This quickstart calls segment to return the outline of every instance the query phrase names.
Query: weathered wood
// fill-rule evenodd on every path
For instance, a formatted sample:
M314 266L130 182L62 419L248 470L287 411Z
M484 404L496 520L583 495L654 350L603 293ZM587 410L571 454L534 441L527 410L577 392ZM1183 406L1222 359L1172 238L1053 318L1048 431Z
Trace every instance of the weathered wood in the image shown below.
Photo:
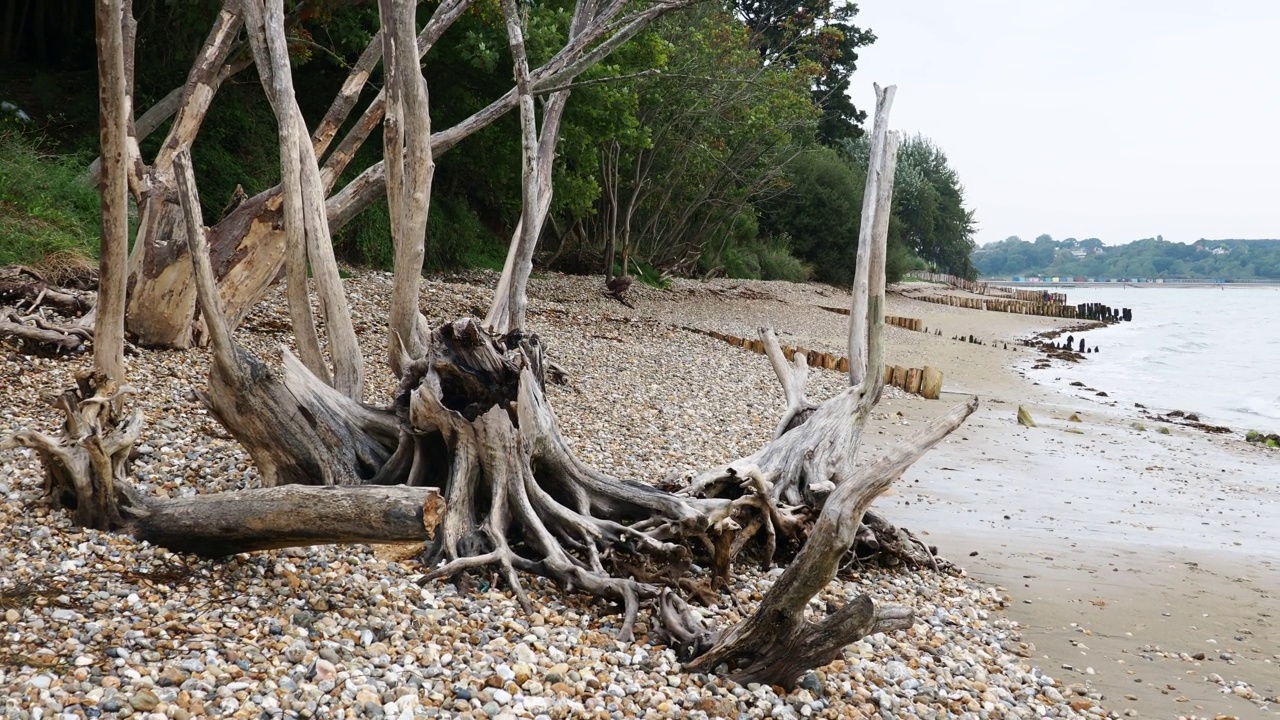
M513 63L521 130L521 191L522 210L517 231L511 241L502 276L495 291L495 298L486 317L486 326L496 332L523 331L527 308L527 282L532 270L532 262L544 215L540 210L540 199L550 197L550 174L546 175L547 189L540 188L540 151L532 85L523 32L515 0L501 0Z
M124 324L126 293L128 242L128 131L131 111L127 88L130 84L125 69L124 23L133 19L125 18L122 0L99 0L95 5L95 20L98 55L98 75L100 118L100 139L103 164L101 195L102 226L100 244L99 285L94 334L94 370L112 382L122 382L125 375L124 354Z
M126 521L121 529L138 539L173 550L209 557L221 557L243 552L327 544L407 542L432 540L445 504L437 489L414 487L313 487L296 485L226 492L182 498L147 501L142 509Z
M387 162L387 185L395 269L390 307L388 347L389 363L394 375L400 377L409 358L418 357L425 353L428 331L427 322L418 309L418 297L425 252L427 218L434 165L430 144L430 117L426 82L420 70L414 32L416 3L409 0L379 0L386 69L387 108L384 126L384 156Z
M175 158L175 171L179 177L180 202L185 214L201 310L210 329L212 360L207 393L197 393L215 417L244 447L258 467L264 486L291 484L355 484L374 475L388 461L399 437L399 425L393 412L367 407L340 393L309 372L295 356L282 347L283 367L280 375L237 345L221 313L188 155L184 152Z
M922 370L918 368L911 368L907 370L905 382L903 389L912 394L919 394L921 385L922 375Z
M57 355L75 353L83 350L90 333L78 334L65 329L50 327L43 328L21 322L21 317L11 314L8 320L0 319L0 338L16 338L33 344L36 350Z
M324 190L313 145L309 138L293 89L287 39L284 32L283 0L244 0L241 5L260 76L278 122L284 192L284 220L289 259L287 264L290 312L303 361L312 373L324 379L329 373L320 353L314 320L311 316L306 271L310 268L325 325L333 367L333 386L348 397L359 399L363 392L363 364L333 251L325 205Z
M941 393L943 382L943 376L942 372L929 366L925 366L922 370L922 381L920 390L920 394L927 399L938 399Z
M873 251L877 202L883 169L883 159L889 134L888 117L896 90L894 86L882 88L876 85L877 106L870 147L870 153L862 206L864 210L870 208L872 212L862 212L861 218L850 314L851 318L848 340L848 356L850 361L849 380L850 386L862 385L868 376L867 341L870 321L868 317L870 297L869 284L872 276L871 255ZM883 307L878 312L883 323Z
M905 388L906 380L907 368L898 365L892 366L892 378L890 384L899 388Z
M760 328L760 334L765 352L784 392L786 407L776 426L773 438L776 440L795 427L805 422L817 407L806 398L805 389L808 373L807 357L804 353L793 352L793 364L789 366L772 328Z
M793 688L805 671L840 658L845 646L867 634L909 628L914 617L909 609L900 607L876 608L870 598L863 595L816 623L810 622L805 617L809 600L830 582L855 539L864 513L872 501L878 496L918 458L957 427L977 408L977 399L958 406L876 460L859 468L851 478L841 480L826 502L802 550L766 594L757 610L748 618L722 635L714 647L685 666L693 672L715 672L723 663L736 681L744 685L752 682Z
M73 510L77 525L102 530L118 530L129 511L140 506L142 501L128 483L129 455L142 430L143 413L136 408L126 416L121 409L125 398L137 392L134 388L109 379L99 372L77 374L77 386L49 400L50 405L63 413L62 437L56 438L34 431L24 430L0 442L0 451L20 446L35 449L40 458L45 474L44 494L58 507Z
M23 266L12 266L0 269L0 305L13 305L15 309L29 314L43 307L49 307L64 315L79 316L91 309L95 305L96 297L93 293L84 293L64 289L51 284L43 274L31 268Z
M249 64L247 59L234 63L227 62L242 24L240 13L223 5L183 84L173 120L159 151L148 168L144 182L149 188L139 199L138 226L129 260L129 292L126 320L128 329L141 345L185 348L197 341L198 328L193 321L195 309L195 290L188 263L181 258L186 251L181 212L173 198L176 191L172 168L173 157L179 149L190 147L200 129L218 89L227 78Z

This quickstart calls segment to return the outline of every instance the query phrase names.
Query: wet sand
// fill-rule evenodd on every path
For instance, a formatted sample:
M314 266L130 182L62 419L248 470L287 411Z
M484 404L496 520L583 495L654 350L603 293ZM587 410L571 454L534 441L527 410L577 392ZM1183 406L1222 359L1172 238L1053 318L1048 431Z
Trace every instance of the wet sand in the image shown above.
M979 394L983 404L964 427L905 474L898 493L879 502L889 516L907 527L927 530L926 540L979 578L1005 588L1011 600L1008 615L1021 623L1043 670L1071 683L1085 678L1106 693L1106 707L1129 716L1149 718L1211 717L1280 718L1280 620L1280 526L1275 508L1280 497L1280 454L1248 446L1240 436L1216 437L1174 425L1167 436L1157 431L1165 424L1140 417L1138 409L1117 407L1091 389L1050 387L1053 370L1036 372L1040 385L1018 370L1030 365L1034 354L1003 349L1003 343L1063 321L946 307L897 298L888 312L922 318L943 337L895 331L889 340L892 361L935 365L946 374L945 390ZM916 424L940 413L963 394L949 394L939 403L915 398L886 400L887 423ZM950 340L950 336L971 334L1001 342L996 348ZM1018 404L1028 407L1039 427L1023 428L1015 420ZM877 427L867 440L872 447L888 438L892 427ZM1150 406L1159 407L1159 389L1151 389Z

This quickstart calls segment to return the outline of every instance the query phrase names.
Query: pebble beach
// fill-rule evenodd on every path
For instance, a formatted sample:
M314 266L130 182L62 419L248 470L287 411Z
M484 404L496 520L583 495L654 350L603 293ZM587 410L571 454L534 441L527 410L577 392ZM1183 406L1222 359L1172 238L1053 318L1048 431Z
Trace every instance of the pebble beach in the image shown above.
M1092 718L1121 716L1087 677L1058 677L1059 664L1044 661L1007 611L1013 601L1006 588L981 582L962 571L855 569L833 582L815 601L815 609L867 592L877 603L910 605L917 619L909 631L870 636L846 648L843 659L810 673L794 692L683 672L674 652L658 643L643 607L634 644L615 641L619 609L537 579L524 578L537 612L528 616L503 585L476 576L468 588L435 581L424 584L415 546L339 546L252 553L220 561L196 560L110 534L75 529L67 514L44 505L40 466L30 451L9 451L0 455L0 702L5 718L133 717L150 719L207 717L692 718ZM550 275L532 281L530 325L571 380L549 394L568 440L583 460L613 474L650 483L751 453L768 440L784 401L766 359L686 328L753 336L760 325L774 326L783 341L835 353L842 349L847 319L819 307L846 303L843 293L819 286L741 281L677 282L668 290L633 287L630 309L603 294L600 278ZM170 497L256 487L252 461L207 414L190 391L205 384L207 352L142 351L128 357L130 379L147 419L133 472L142 493ZM55 433L58 418L39 396L68 386L87 360L28 357L6 346L0 368L6 400L0 412L0 438L25 427ZM383 358L390 275L362 271L345 282L367 363L367 402L387 403L394 385ZM424 282L420 306L433 325L485 309L496 275L471 273ZM778 572L740 566L719 604L699 610L707 622L726 627L754 608ZM236 334L242 345L271 360L290 337L283 295L277 290L249 318ZM868 447L882 446L907 419L882 408L868 429ZM808 396L821 400L840 390L846 378L835 371L812 371ZM886 329L891 359L916 355L921 333ZM964 549L942 546L939 554L960 565Z

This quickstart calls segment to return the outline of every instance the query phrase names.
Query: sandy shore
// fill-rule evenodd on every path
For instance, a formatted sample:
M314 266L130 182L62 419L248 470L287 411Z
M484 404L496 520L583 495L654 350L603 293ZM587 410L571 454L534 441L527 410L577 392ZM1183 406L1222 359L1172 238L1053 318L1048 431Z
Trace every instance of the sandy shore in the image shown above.
M1138 717L1276 717L1280 709L1274 700L1280 687L1280 633L1275 616L1280 613L1280 534L1272 508L1280 497L1280 455L1248 446L1239 436L1214 436L1172 425L1167 436L1136 408L1117 408L1096 393L1107 389L1055 387L1053 368L1029 373L1030 357L947 340L952 334L1011 339L1063 322L902 301L890 304L891 312L918 317L943 330L944 338L916 335L905 349L895 334L890 356L928 362L946 372L946 389L976 393L984 400L979 410L946 446L928 455L904 477L904 490L881 502L891 516L912 528L926 528L930 538L977 577L1004 586L1015 600L1008 615L1022 623L1045 664L1068 676L1086 677L1107 693L1107 707ZM928 419L944 404L901 398L887 403L909 422ZM1024 428L1014 422L1017 405L1028 407L1040 427ZM1271 704L1246 700L1245 684ZM1152 409L1159 407L1158 387L1147 395Z
M19 584L60 572L66 595L49 603L5 608L4 657L45 658L33 666L0 665L0 691L19 718L27 707L98 707L160 703L173 717L274 707L315 712L379 706L385 714L497 717L662 716L989 717L1274 717L1280 658L1273 625L1280 541L1264 510L1276 500L1274 454L1177 427L1168 435L1132 429L1129 411L1101 404L1094 392L1070 394L1018 374L1037 357L1016 339L1067 321L967 310L890 297L888 313L921 318L942 336L887 327L888 361L909 366L932 365L947 374L943 402L887 394L864 441L871 451L970 393L980 395L982 406L969 422L910 471L881 506L893 520L921 532L972 578L862 575L857 588L879 588L878 601L910 599L922 621L908 634L867 638L818 678L812 695L730 687L716 678L680 676L673 654L646 641L621 649L608 636L615 619L586 599L537 584L540 614L529 619L497 589L469 596L448 586L419 589L416 569L357 547L243 556L225 565L202 567L180 587L159 588L114 569L125 556L136 566L165 568L174 558L123 538L73 530L64 515L40 507L38 467L29 456L0 457L0 562ZM781 393L764 358L679 328L689 327L751 336L768 324L788 343L842 354L849 318L820 308L846 304L845 294L822 286L744 282L678 282L671 290L633 289L634 310L602 297L595 279L550 276L533 282L530 322L572 377L572 387L550 393L567 435L582 459L608 472L649 481L751 453L766 440L781 408ZM189 387L203 385L207 357L193 353L143 353L132 361L130 381L148 388L146 450L136 466L140 489L161 495L251 487L257 471L189 396ZM53 415L35 401L39 391L66 384L77 364L8 356L0 380L19 391L0 419L0 435L35 422L51 430ZM370 275L351 281L353 313L369 360L370 400L384 403L392 386L380 358L388 278ZM445 281L424 286L422 306L433 324L485 308L493 277L480 286ZM238 336L258 352L273 353L287 316L278 308L256 311ZM838 372L815 371L808 395L823 400L845 384ZM531 670L519 685L493 674L504 660ZM1031 409L1041 426L1023 429L1013 420L1019 403ZM759 592L768 579L744 571L743 593ZM89 604L129 603L103 619ZM173 637L149 646L153 626ZM235 597L224 595L222 576L234 579ZM985 345L950 340L973 334ZM927 646L945 642L946 658ZM43 641L47 655L29 655Z
M966 394L977 394L983 402L964 427L905 474L899 493L880 502L890 516L910 528L923 529L934 544L978 578L1004 587L1015 601L1008 615L1023 624L1047 670L1086 679L1106 693L1108 709L1144 718L1280 716L1280 629L1280 533L1271 508L1280 497L1280 454L1251 447L1238 436L1218 436L1152 421L1136 408L1119 408L1096 394L1106 388L1073 388L1053 382L1054 370L1029 371L1037 354L1015 342L1047 329L1073 327L1076 321L964 309L912 300L899 295L888 298L887 313L919 318L940 336L888 327L888 362L913 367L929 364L945 372L943 403L895 396L880 405L895 422L907 424L930 420ZM770 324L799 344L839 353L848 319L822 310L801 314L781 303L756 303L731 332L752 336L753 324ZM798 289L778 295L798 305L838 305L824 289ZM869 450L887 442L895 431L883 421L864 441ZM1040 427L1023 429L1014 419L1019 404L1030 409ZM951 339L971 335L985 342L980 346ZM1158 387L1149 394L1151 409L1159 408Z

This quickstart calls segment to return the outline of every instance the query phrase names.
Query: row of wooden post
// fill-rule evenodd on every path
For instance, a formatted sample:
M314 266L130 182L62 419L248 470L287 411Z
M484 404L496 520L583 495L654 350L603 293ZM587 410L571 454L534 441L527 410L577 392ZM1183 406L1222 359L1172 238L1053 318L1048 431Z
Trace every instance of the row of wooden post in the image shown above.
M1004 312L1009 313L1074 319L1079 317L1077 307L1058 303L1028 302L1019 300L945 295L918 295L911 299L954 307Z
M944 283L956 288L982 295L988 294L989 290L988 284L969 280L948 274L938 273L912 272L911 277L917 279L930 282Z
M1027 302L1040 303L1047 302L1053 304L1064 304L1068 301L1066 293L1048 293L1040 290L1015 288L993 287L992 290L1008 295L1013 299Z
M900 316L886 315L884 318L885 324L919 332L927 332L927 328L923 324L922 319ZM846 315L850 314L849 309L836 307L820 306L825 310L836 313Z
M930 367L908 369L901 366L886 366L886 383L929 399L938 399L942 388L943 376L941 372ZM780 348L788 361L793 361L797 353L804 354L809 366L846 373L850 370L848 357L822 352L818 352L802 347L784 346ZM739 337L716 331L708 331L685 326L685 330L706 335L734 346L743 348L759 354L765 354L765 346L763 340Z
M941 372L929 366L921 368L908 368L896 366L885 366L885 383L904 390L911 394L918 394L927 399L938 399L942 389L943 376Z

